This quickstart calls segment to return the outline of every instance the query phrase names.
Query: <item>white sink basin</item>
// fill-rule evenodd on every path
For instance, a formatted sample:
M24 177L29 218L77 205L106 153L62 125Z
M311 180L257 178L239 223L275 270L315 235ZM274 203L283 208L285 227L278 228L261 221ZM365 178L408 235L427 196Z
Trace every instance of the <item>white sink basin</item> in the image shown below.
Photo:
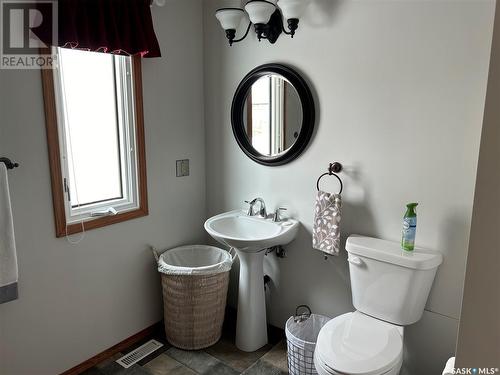
M279 222L274 222L270 219L266 219L254 216L250 217L240 210L236 210L211 217L205 223L205 229L212 237L221 243L230 247L233 247L241 251L251 252L255 252L279 245L286 245L294 239L298 231L299 223L297 220L289 219Z
M264 285L263 262L265 254L265 249L275 246L287 244L293 240L298 232L299 224L298 220L288 219L278 222L254 216L247 216L241 209L217 215L207 220L204 226L206 230L214 239L227 246L235 248L240 261L240 266L238 304L238 312L236 332L236 346L241 350L249 352L255 351L267 344L267 329Z

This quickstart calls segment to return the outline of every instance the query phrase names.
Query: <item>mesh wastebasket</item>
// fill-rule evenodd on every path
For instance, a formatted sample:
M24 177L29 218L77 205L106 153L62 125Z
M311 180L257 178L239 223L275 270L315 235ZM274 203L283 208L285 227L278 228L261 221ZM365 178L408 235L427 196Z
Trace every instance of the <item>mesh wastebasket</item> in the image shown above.
M229 279L229 274L232 264L232 256L225 250L210 246L199 245L177 247L160 253L153 249L158 265L158 270L161 274L164 308L164 321L167 340L175 347L188 350L195 350L208 347L216 343L220 339L224 317Z
M318 335L321 329L331 318L322 315L312 314L308 306L302 305L297 307L295 315L291 317L287 320L285 329L287 341L287 354L289 374L294 375L313 375L317 374L314 363L314 352ZM307 311L305 313L299 314L301 308Z

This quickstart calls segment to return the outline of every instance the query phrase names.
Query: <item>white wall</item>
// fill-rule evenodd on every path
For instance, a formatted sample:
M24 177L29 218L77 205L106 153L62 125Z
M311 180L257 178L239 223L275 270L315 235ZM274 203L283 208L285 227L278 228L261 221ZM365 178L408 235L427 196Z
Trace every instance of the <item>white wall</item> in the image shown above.
M202 8L200 0L168 0L166 7L153 7L154 20L163 55L160 59L143 59L143 76L148 185L150 214L146 217L90 231L78 246L72 246L64 239L55 239L40 71L0 71L0 155L7 155L21 164L20 168L9 173L19 264L19 300L0 306L0 374L57 374L85 360L161 319L159 280L148 244L165 247L201 241L204 237L203 218L205 214L204 135L203 123ZM190 158L191 177L175 178L175 159Z
M266 259L265 270L272 278L274 284L268 300L270 323L281 326L299 303L307 303L316 312L333 316L352 310L346 255L324 261L320 253L311 250L311 227L316 179L331 161L340 161L345 167L342 177L345 183L342 229L345 238L351 232L399 241L405 202L419 201L418 245L441 251L445 260L439 271L422 320L405 331L406 354L405 359L406 372L415 375L440 373L446 360L454 352L461 298L488 68L494 7L494 1L348 1L314 0L293 41L282 36L275 45L256 41L254 33L244 42L228 48L224 33L213 14L218 6L240 3L236 1L207 0L204 7L205 61L205 112L207 171L207 203L209 215L242 206L242 200L262 196L271 210L279 206L289 207L288 213L304 223L298 237L288 248L288 259L278 260L272 256ZM309 81L317 102L317 128L309 147L299 159L287 165L273 168L261 166L251 161L240 151L231 133L230 114L231 99L239 82L253 67L270 62L281 62L295 67ZM231 301L235 301L235 285L233 281ZM326 189L337 189L333 181Z
M498 229L500 225L500 218L498 214L500 206L500 170L497 165L500 155L500 109L498 105L500 98L500 8L497 4L485 111L480 148L470 240L467 261L467 268L457 347L457 368L476 367L498 368L500 364L500 293L498 289L500 282L498 267L500 260L498 241Z

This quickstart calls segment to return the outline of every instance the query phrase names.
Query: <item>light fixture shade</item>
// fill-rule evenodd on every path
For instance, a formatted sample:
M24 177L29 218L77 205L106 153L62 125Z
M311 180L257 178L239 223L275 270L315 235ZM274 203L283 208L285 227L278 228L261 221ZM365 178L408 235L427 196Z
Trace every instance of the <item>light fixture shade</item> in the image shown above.
M245 5L245 9L249 16L250 20L253 24L267 24L269 21L273 13L275 12L276 8L275 4L271 2L263 0L251 0Z
M240 24L244 16L244 10L240 8L221 8L216 11L215 15L224 30L228 30L232 29L236 30Z
M284 19L288 20L289 19L299 19L303 14L305 9L309 4L309 0L279 0L278 5L282 12Z

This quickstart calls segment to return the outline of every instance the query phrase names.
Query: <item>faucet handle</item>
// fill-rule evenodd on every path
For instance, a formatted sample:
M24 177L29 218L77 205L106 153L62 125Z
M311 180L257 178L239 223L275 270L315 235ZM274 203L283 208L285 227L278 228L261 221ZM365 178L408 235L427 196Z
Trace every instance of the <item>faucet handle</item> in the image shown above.
M281 210L282 211L288 210L287 209L283 207L280 207L275 210L272 221L274 222L278 222L282 221L280 214Z
M248 204L249 204L249 208L247 212L247 216L254 216L253 207L253 203L251 201L245 200L244 202Z

